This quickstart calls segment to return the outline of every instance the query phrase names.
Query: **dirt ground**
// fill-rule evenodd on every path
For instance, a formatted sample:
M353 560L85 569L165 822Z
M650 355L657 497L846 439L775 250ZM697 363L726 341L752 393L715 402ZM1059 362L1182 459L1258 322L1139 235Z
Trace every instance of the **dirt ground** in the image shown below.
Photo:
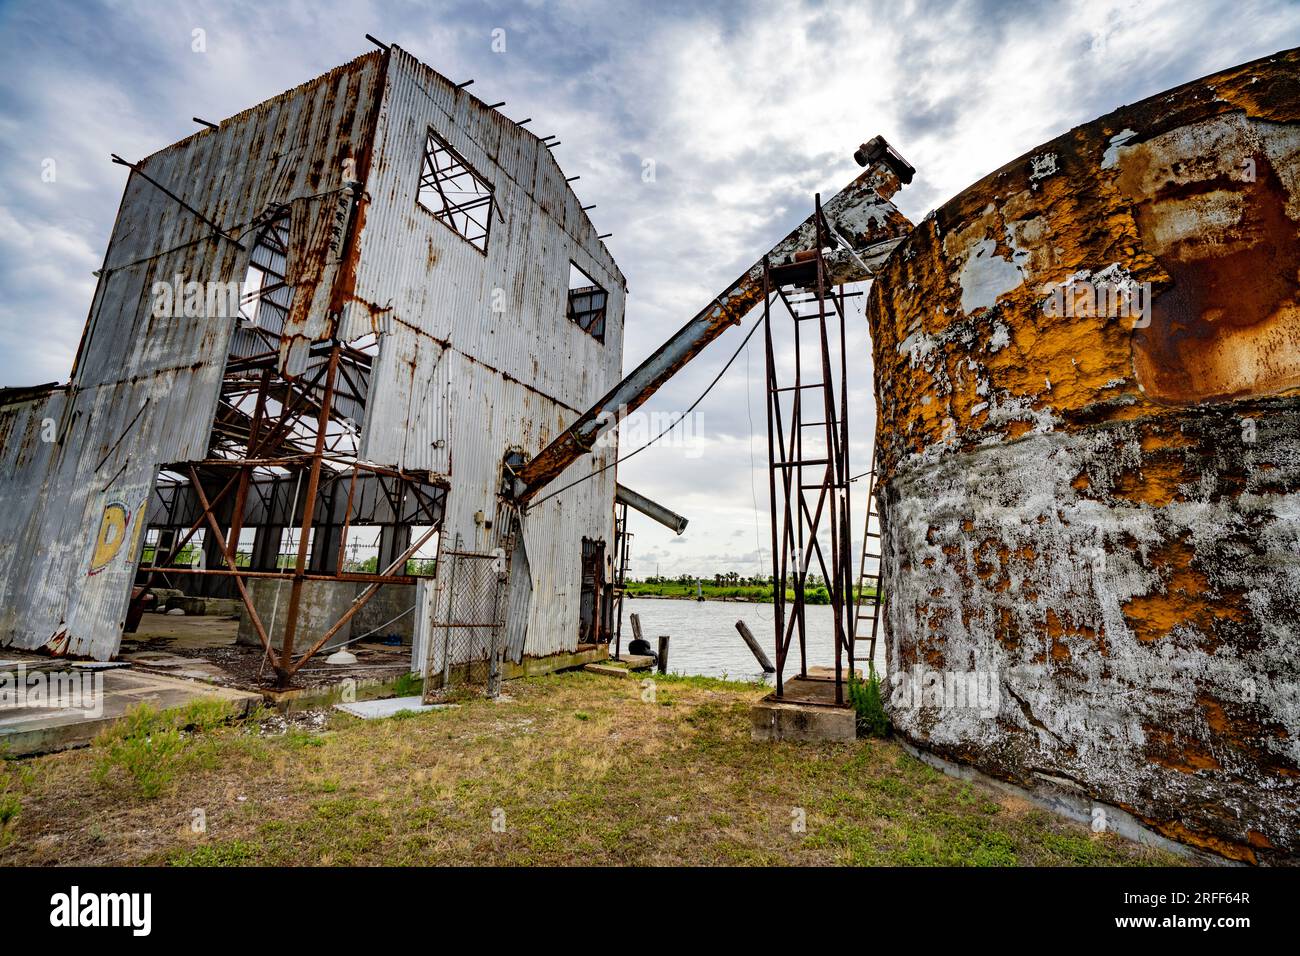
M1172 864L1179 860L942 775L883 739L824 745L751 743L748 708L767 689L700 678L656 678L652 689L632 680L568 673L507 683L501 701L469 700L452 709L366 722L334 712L284 716L264 713L233 725L196 711L179 720L146 714L89 749L0 764L0 865L87 864L388 864L1115 865Z
M159 672L202 680L222 686L254 690L274 687L276 682L274 671L263 647L237 643L238 618L203 616L182 616L148 613L143 616L138 632L124 635L118 658ZM294 677L293 687L308 688L334 683L346 677L362 680L396 678L409 671L411 649L409 645L388 645L373 641L359 641L348 646L358 659L356 665L336 666L323 663L328 652L322 652L306 664Z

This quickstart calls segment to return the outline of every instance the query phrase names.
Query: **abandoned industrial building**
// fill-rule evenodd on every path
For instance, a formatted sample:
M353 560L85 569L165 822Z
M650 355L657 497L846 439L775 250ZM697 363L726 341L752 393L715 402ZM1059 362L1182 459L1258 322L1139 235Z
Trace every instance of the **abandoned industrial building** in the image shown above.
M597 642L608 630L615 487L612 469L531 513L522 529L498 496L508 452L539 449L616 381L621 369L625 282L544 141L398 49L376 51L144 159L133 166L69 385L6 394L3 446L4 549L0 589L5 644L107 660L117 651L134 584L174 582L187 593L247 598L243 637L266 644L272 665L286 680L312 652L346 642L353 624L416 606L406 624L421 636L433 613L433 556L441 549L444 580L459 572L458 591L469 604L496 600L496 548L514 548L509 599L525 612L511 617L508 657L545 657ZM243 281L239 313L233 321L211 305L211 286ZM601 464L617 451L611 442L590 456Z
M153 587L240 601L240 633L286 687L309 660L397 620L426 696L465 673L487 680L603 659L620 640L629 506L681 532L684 520L617 482L617 443L596 439L753 310L766 352L776 692L752 711L756 738L796 739L812 725L856 728L846 688L880 640L894 689L893 731L922 758L979 772L1074 807L1101 807L1163 837L1238 861L1288 862L1300 855L1300 50L1284 51L1120 108L1006 163L914 225L891 201L916 172L881 136L854 154L863 171L834 197L809 197L809 215L636 369L622 372L626 282L550 151L554 145L396 47L384 47L128 166L132 168L69 383L0 393L0 644L109 661ZM863 358L845 352L845 285L871 280L866 304L879 413L874 462L850 468L847 387ZM810 666L805 643L805 584L816 571L830 590L835 666ZM920 689L926 675L970 675L981 707L954 706ZM868 515L850 514L850 484L869 474ZM778 328L794 338L793 366L773 342Z

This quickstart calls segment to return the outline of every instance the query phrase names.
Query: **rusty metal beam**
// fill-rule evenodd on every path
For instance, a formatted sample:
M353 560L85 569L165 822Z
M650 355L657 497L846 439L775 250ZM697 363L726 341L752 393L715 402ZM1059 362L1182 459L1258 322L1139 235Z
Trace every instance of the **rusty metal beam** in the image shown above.
M282 644L281 665L278 669L282 685L286 683L296 668L291 668L293 645L298 623L298 615L301 599L315 508L317 502L320 476L325 448L325 441L339 359L339 350L336 345L331 351L325 379L324 394L320 404L315 447L306 491L303 515L300 526L296 566L286 616L285 631ZM312 654L314 650L304 656L304 660Z
M192 483L212 532L230 571L235 572L234 580L255 631L267 654L271 655L271 647L269 637L252 601L233 558L228 549L222 530L212 511L212 507L202 487L197 470L191 466L189 470Z

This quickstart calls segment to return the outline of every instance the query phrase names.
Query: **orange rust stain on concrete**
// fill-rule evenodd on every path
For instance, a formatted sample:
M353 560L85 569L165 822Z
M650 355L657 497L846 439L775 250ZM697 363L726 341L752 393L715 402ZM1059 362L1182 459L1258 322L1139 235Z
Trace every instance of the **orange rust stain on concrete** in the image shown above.
M1177 404L1275 393L1300 386L1300 283L1293 264L1300 256L1300 234L1286 210L1289 199L1263 150L1249 157L1257 166L1252 181L1225 171L1198 182L1176 182L1175 174L1184 158L1162 154L1158 143L1138 143L1120 178L1132 192L1149 197L1137 206L1137 222L1145 240L1152 246L1175 283L1155 300L1150 327L1136 331L1133 342L1134 368L1146 392L1158 401Z
M1054 154L1056 171L1047 177L1032 176L1031 154L1012 161L953 199L912 233L878 276L868 304L878 381L891 383L881 397L882 474L891 475L901 455L945 444L964 451L990 438L1017 439L1033 429L1026 407L1065 426L1150 417L1170 402L1300 390L1300 282L1292 266L1300 254L1296 222L1287 215L1287 196L1261 147L1256 147L1257 182L1224 182L1180 155L1179 130L1201 124L1215 131L1295 113L1295 81L1282 61L1265 69L1250 65L1215 77L1215 98L1189 88L1173 92L1160 104L1128 108L1046 143L1032 155ZM1042 309L1050 288L1082 270L1086 277L1113 265L1138 283L1150 283L1156 298L1152 326L1134 329L1131 317L1096 315L1051 317ZM1023 283L999 296L995 308L963 309L962 270L978 254L1000 258L1020 272ZM1242 248L1212 242L1223 217L1204 217L1189 238L1176 235L1198 203L1221 208L1241 207L1241 225L1225 231ZM1117 164L1101 165L1112 138L1126 128L1140 131ZM1160 110L1178 114L1180 124L1160 143ZM1285 102L1268 103L1261 90ZM917 336L930 344L917 351Z
M1210 751L1206 743L1176 736L1176 732L1166 727L1143 723L1143 729L1146 739L1146 754L1150 762L1184 773L1191 774L1199 771L1221 769L1221 763Z
M1161 450L1172 449L1180 449L1194 447L1196 443L1185 435L1179 430L1162 430L1149 422L1142 428L1140 442L1140 446L1145 454Z
M1217 854L1229 859L1254 865L1258 863L1257 855L1250 846L1235 843L1190 828L1181 821L1156 821L1147 819L1147 824L1162 835L1182 843Z
M1274 847L1274 844L1263 834L1258 831L1252 829L1247 831L1246 835L1247 841L1251 846L1263 849L1269 849Z
M1018 420L1008 423L1005 435L1009 440L1013 440L1022 436L1033 430L1033 423L1025 421Z
M1191 625L1208 634L1214 618L1207 607L1205 592L1209 586L1208 577L1191 566L1194 552L1190 545L1180 542L1162 549L1152 555L1152 562L1164 572L1163 590L1132 598L1123 604L1121 613L1140 641L1154 641L1167 636L1179 625Z
M1117 497L1130 501L1162 508L1174 501L1184 499L1179 486L1188 481L1182 456L1159 455L1146 458L1139 469L1127 469L1118 475L1113 490Z

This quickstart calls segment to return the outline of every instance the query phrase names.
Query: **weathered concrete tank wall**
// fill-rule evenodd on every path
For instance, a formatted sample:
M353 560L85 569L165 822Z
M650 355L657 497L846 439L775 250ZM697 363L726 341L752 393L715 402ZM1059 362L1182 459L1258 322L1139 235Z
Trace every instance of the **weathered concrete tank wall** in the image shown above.
M328 650L373 632L372 640L376 641L396 635L408 644L413 638L415 616L412 610L416 601L416 585L393 584L380 588L373 598L323 646ZM368 585L362 582L308 581L304 586L299 634L307 647L334 624ZM247 586L274 647L282 647L283 627L289 596L289 582L251 578ZM260 641L242 604L236 601L239 619L237 642L251 646L260 646Z
M926 748L1028 786L1048 780L1133 812L1163 834L1240 859L1264 862L1300 855L1300 237L1300 51L1289 51L1170 91L1081 126L994 172L940 208L896 251L872 289L868 311L875 351L892 717L902 735ZM1138 295L1086 307L1084 279L1103 290L1130 289ZM1143 316L1143 282L1153 295Z

